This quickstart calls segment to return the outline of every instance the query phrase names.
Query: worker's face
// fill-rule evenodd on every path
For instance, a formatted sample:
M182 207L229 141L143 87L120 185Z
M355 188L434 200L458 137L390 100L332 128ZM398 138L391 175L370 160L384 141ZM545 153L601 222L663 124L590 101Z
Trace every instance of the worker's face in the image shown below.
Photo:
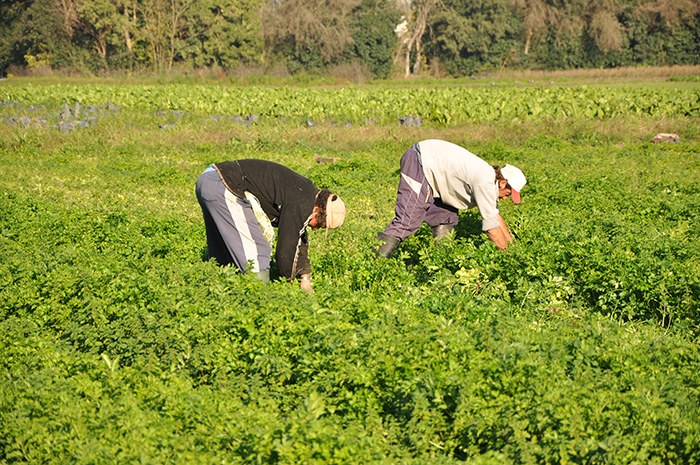
M317 206L314 206L313 212L312 215L312 219L309 221L308 226L312 228L312 230L316 230L320 228L321 226L318 220L318 216L317 216L321 209Z
M503 200L507 199L511 194L511 189L512 188L508 187L508 183L506 180L502 180L500 181L499 182L499 194L498 194L500 199Z

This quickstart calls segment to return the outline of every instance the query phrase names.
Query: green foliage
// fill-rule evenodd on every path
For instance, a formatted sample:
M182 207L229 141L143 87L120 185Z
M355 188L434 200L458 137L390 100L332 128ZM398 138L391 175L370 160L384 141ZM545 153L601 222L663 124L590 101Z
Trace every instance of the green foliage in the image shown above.
M275 76L284 65L290 73L325 73L331 66L360 64L378 78L387 78L401 45L395 29L407 17L411 35L420 34L422 70L459 76L506 68L514 69L609 68L643 65L692 65L700 63L699 9L697 1L623 0L617 2L506 0L399 2L391 0L327 0L321 3L309 0L289 0L269 2L258 0L155 1L151 0L7 0L0 2L0 76L13 67L17 75L32 63L24 57L48 57L49 68L27 70L35 75L53 72L89 75L114 72L190 73L194 70L217 76L229 71L270 69Z
M400 15L398 11L392 4L379 0L365 0L353 11L351 24L354 42L350 47L351 51L347 53L351 59L355 57L371 71L376 78L385 78L389 77L392 66L394 52L397 46L398 38L394 32L395 25L400 22Z
M697 463L700 459L700 413L698 400L700 279L697 275L700 193L693 176L700 168L697 101L693 92L611 87L526 89L348 89L329 91L170 86L101 86L4 86L2 99L23 101L0 108L0 373L0 462L147 463L383 463L492 464ZM342 194L349 211L344 225L324 239L324 231L309 232L315 294L276 279L270 285L204 260L207 240L193 188L198 175L210 162L241 157L275 160ZM477 211L462 212L453 236L436 246L426 225L399 246L393 259L375 261L370 250L378 233L392 219L401 153L421 136L450 138L495 164L512 163L523 168L528 178L521 206L502 201L501 210L517 242L501 253L485 238ZM648 126L653 121L685 123L681 144L651 144L630 133L618 138L593 130L605 125ZM8 118L56 116L70 97L69 114L83 118L89 104L119 103L89 127L64 132L51 124L23 124ZM435 113L452 118L430 120L431 128L400 128L389 116L413 108L396 96L403 93L434 104ZM373 125L299 127L268 116L305 114L314 108L313 116L380 116ZM477 110L474 119L505 126L503 137L482 137L458 115ZM215 105L224 114L272 109L253 126L206 115ZM518 137L537 121L550 132ZM334 163L316 163L313 155L342 158ZM367 105L380 113L361 113Z
M282 45L280 49L276 49L277 55L286 55L286 59L285 63L288 71L292 74L302 73L304 71L317 72L323 69L329 63L323 57L319 48L313 44L308 44L298 45L291 41Z
M260 23L257 17L257 10L261 3L257 0L249 0L245 1L235 0L208 0L194 3L184 16L184 20L193 33L178 42L181 46L182 51L179 55L184 62L191 63L196 68L217 66L232 69L242 63L254 64L262 62L263 48L263 42Z
M436 14L433 26L434 36L429 48L440 60L442 65L453 75L472 75L483 68L488 69L499 68L508 58L512 49L516 47L516 42L519 26L516 22L516 18L508 8L508 2L503 0L485 0L476 2L447 2L448 10Z

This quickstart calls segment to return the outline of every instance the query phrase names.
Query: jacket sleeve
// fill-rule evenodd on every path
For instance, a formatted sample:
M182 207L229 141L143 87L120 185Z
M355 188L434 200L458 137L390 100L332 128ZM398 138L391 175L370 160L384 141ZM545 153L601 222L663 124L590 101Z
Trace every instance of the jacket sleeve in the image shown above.
M302 274L306 274L311 272L310 262L308 254L308 237L304 225L311 212L303 212L300 205L293 205L287 205L282 207L279 220L277 244L276 249L276 256L279 274L289 279L295 278L297 276L292 276L295 258L296 256L296 275Z

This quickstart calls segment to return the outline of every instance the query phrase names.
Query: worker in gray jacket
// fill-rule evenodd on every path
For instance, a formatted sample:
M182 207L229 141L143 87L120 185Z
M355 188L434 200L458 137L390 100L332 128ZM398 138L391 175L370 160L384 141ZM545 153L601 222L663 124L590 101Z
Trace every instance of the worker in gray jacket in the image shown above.
M458 211L477 207L482 217L482 228L499 249L504 250L513 240L508 228L498 209L498 200L510 197L516 204L521 202L520 192L527 182L521 170L511 165L506 165L502 168L492 166L464 148L444 140L425 140L415 144L403 154L400 164L400 179L395 209L395 217L383 232L379 234L380 245L373 250L377 256L390 257L400 242L416 232L424 221L432 228L434 239L438 241L448 235L458 222Z

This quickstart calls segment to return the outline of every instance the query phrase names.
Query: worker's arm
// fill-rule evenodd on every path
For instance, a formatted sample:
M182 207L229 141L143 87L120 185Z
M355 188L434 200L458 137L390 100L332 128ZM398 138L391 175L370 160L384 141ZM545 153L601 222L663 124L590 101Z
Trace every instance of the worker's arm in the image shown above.
M498 217L501 229L503 231L505 238L508 243L510 243L514 242L514 241L504 220L500 214L499 213Z
M499 250L504 250L508 245L508 244L513 242L513 239L504 220L500 214L498 214L499 226L495 228L487 230L487 234L489 239L494 242Z
M313 288L312 290L311 278L310 274L302 274L301 277L300 283L300 287L301 289L311 293L314 293Z

